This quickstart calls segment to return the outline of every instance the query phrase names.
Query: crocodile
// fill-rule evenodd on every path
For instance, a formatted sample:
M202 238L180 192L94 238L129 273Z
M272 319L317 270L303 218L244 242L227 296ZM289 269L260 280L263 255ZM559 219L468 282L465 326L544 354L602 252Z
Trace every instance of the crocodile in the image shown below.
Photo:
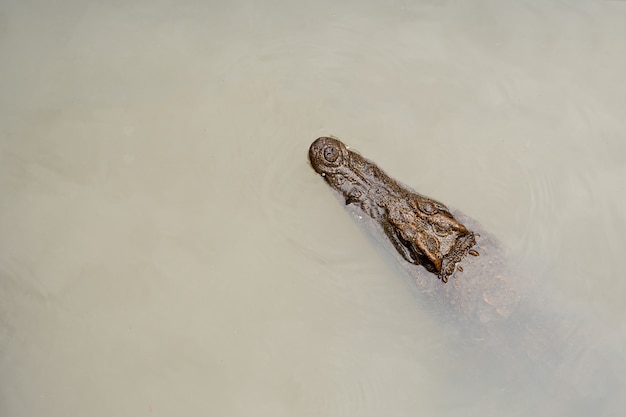
M475 234L457 221L444 204L407 189L391 178L372 162L349 150L342 142L333 138L323 137L315 141L310 149L309 155L311 163L316 172L320 173L331 187L344 195L347 204L356 204L373 219L380 224L389 240L407 262L417 265L423 265L427 270L436 274L445 284L453 273L458 263L468 252L477 257L478 253L470 250L476 243Z
M505 268L501 246L490 234L484 231L476 221L434 199L422 195L393 179L374 163L349 148L338 139L331 137L320 137L309 147L309 159L312 167L338 195L351 210L357 220L373 235L388 246L397 256L404 267L415 280L422 293L428 295L436 306L457 311L456 319L466 321L475 318L484 323L507 318L519 303L520 295ZM474 277L464 280L460 275Z
M476 375L502 375L494 384L496 390L504 389L517 396L518 405L522 406L536 398L535 415L557 415L566 411L583 415L593 410L594 415L609 414L606 397L619 398L621 394L610 394L615 390L624 391L624 385L606 363L593 357L593 336L583 328L582 319L559 310L555 302L528 289L524 282L509 267L501 244L474 219L436 200L420 194L393 179L374 163L359 154L334 137L320 137L311 144L308 155L311 166L322 177L357 221L384 246L410 276L420 297L429 303L429 311L434 311L442 324L455 338L451 351L462 361L460 368L468 368L462 357L470 358L472 371L466 373L467 386L472 386ZM595 383L608 389L595 396L582 392ZM553 309L543 308L551 304Z

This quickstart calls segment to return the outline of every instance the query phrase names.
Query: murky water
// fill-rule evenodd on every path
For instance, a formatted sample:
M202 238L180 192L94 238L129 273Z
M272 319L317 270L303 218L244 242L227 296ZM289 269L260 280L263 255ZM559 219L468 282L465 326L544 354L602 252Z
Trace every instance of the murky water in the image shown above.
M408 287L404 273L353 223L306 161L307 146L318 136L333 134L371 158L399 180L476 218L504 243L511 263L544 301L545 311L582 317L599 338L584 343L608 347L602 362L618 370L624 365L626 280L621 261L626 250L626 85L626 1L481 1L464 4L437 1L407 2L209 2L140 1L111 4L67 0L56 3L4 1L0 11L0 416L218 415L223 416L454 416L529 415L524 403L507 406L500 390L490 388L485 373L466 381L464 368L477 360L453 355L451 339ZM577 411L582 415L622 415L626 407L614 393L626 385L622 372L613 380L600 379L557 400L536 387L527 394L557 410L561 400L598 406ZM585 359L569 358L574 368Z

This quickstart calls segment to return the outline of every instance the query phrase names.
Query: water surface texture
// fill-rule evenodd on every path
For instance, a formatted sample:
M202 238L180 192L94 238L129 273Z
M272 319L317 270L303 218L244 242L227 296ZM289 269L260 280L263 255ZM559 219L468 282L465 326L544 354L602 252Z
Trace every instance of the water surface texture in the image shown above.
M163 1L94 2L73 0L47 2L7 0L0 9L0 416L117 416L480 416L575 415L625 415L626 277L622 262L626 248L626 2L622 1L256 1ZM498 367L482 369L483 353L467 348L453 329L443 327L412 289L410 279L382 247L362 232L307 163L308 146L316 137L338 136L400 181L471 216L501 241L511 268L518 271L530 301L581 336L563 359L568 372L533 382L531 369L517 381L502 382Z

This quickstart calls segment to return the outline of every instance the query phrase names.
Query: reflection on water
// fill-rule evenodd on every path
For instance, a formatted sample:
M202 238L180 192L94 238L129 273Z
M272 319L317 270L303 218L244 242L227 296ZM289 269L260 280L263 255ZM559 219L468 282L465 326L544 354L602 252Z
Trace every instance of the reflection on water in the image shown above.
M313 415L528 415L534 403L546 403L545 416L565 404L583 415L622 415L623 399L624 307L626 284L620 271L626 225L624 124L626 11L623 2L474 2L465 6L438 2L293 3L137 1L111 6L66 0L50 6L5 1L0 8L0 190L0 414L10 416L53 415ZM453 330L441 328L429 308L420 303L403 271L349 219L308 165L306 154L312 139L332 133L377 162L399 180L476 218L508 248L509 263L526 279L530 300L546 314L562 315L592 328L591 337L572 344L567 374L528 383L515 406L506 402L507 385L499 389L475 364L485 358L477 351L456 350ZM571 376L587 377L571 389L541 389ZM593 370L616 366L615 379Z

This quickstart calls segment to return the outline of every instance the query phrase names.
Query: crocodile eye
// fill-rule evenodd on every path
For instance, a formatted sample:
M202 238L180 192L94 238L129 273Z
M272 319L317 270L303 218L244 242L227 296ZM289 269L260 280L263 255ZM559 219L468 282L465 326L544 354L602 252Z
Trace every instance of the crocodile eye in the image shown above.
M421 201L417 204L419 205L419 209L423 212L430 215L435 213L437 210L433 203L429 201Z
M334 162L338 159L341 153L339 149L335 146L329 145L323 149L323 155L326 161L333 163Z

